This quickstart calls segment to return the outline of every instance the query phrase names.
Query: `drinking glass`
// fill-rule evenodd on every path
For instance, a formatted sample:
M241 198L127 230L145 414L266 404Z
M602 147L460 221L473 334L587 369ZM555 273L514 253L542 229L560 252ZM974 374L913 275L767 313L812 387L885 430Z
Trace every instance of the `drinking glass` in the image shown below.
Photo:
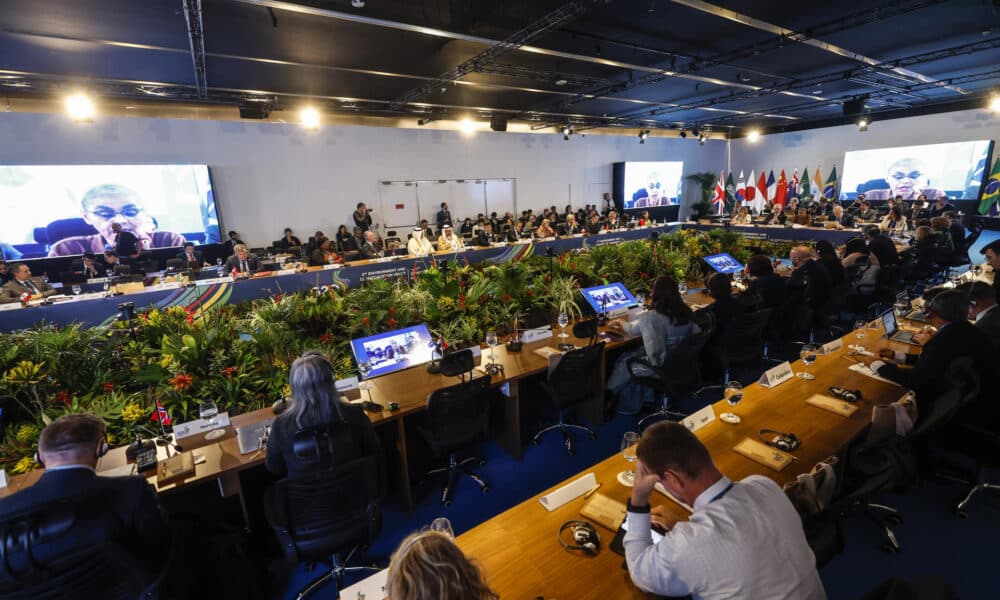
M645 295L644 295L640 293L635 296L638 306L641 309L645 308L646 304L646 300Z
M371 364L366 360L358 363L358 371L362 380L359 384L359 389L367 390L369 398L371 402L371 385L365 380L371 371Z
M72 289L72 293L75 295L79 295L80 294L82 290L80 285L74 284L71 289Z
M725 385L723 397L731 407L730 411L720 415L720 419L731 424L737 424L741 422L741 418L732 411L735 407L742 399L743 391L743 387L741 383L732 379Z
M441 517L434 519L430 526L430 530L439 532L445 534L450 538L454 539L454 531L449 519L444 517Z
M811 344L805 344L800 351L800 357L804 365L807 367L811 366L815 361L817 356L818 346ZM802 371L795 374L800 378L806 380L812 380L816 378L805 369Z
M861 319L855 321L853 325L855 337L858 343L849 349L859 352L865 348L861 343L865 338L868 321Z
M221 258L217 258L216 261L216 266L220 268L222 267L223 262Z
M216 429L218 423L216 418L219 412L216 403L212 400L205 400L199 406L199 417L207 422L211 429L205 436L205 440L213 440L222 437L226 432L221 429Z
M683 295L687 293L688 289L686 283L686 281L682 279L678 283L678 290L681 295Z
M636 450L636 446L639 440L639 434L633 431L629 431L624 433L621 443L621 448L623 456L630 465L636 462L637 458ZM625 480L626 484L630 486L634 484L634 467L626 471L622 472L621 477Z
M569 321L568 315L564 312L559 312L557 319L557 323L561 329L561 331L558 337L564 339L570 337L565 332L565 328Z
M485 340L486 344L490 347L490 363L493 364L495 363L494 353L494 349L497 344L498 346L498 338L496 332L491 330L486 333Z

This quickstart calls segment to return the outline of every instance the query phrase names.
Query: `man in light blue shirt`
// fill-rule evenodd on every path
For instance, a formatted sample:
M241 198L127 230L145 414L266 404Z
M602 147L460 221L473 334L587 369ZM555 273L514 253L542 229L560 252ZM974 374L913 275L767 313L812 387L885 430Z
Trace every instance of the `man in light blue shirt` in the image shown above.
M646 429L638 443L635 482L628 508L628 531L624 539L628 570L633 581L639 588L658 595L675 596L691 595L695 599L715 599L730 598L822 600L826 597L798 513L777 484L764 476L751 476L737 482L731 481L718 470L704 445L682 425L672 422L660 422ZM679 500L693 507L690 520L668 526L664 512L650 509L649 497L655 483L660 483ZM668 530L658 543L653 543L651 529L653 524Z

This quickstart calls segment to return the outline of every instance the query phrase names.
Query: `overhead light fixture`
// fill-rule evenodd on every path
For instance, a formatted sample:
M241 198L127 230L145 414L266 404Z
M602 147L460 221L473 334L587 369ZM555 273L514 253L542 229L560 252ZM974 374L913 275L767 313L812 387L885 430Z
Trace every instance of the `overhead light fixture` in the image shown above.
M856 122L860 132L864 132L868 131L868 127L870 123L869 119L866 117L862 117Z
M465 135L471 135L475 134L477 130L477 126L476 122L468 118L463 118L459 123L460 131Z
M352 0L351 3L353 8L364 8L366 4L365 0Z
M643 145L648 136L649 132L646 130L641 130L638 136L639 138L639 143Z
M705 134L703 133L699 135L699 141L700 145L704 145L707 138Z
M758 141L761 135L760 129L752 129L747 132L746 138L749 142L754 143Z
M564 86L568 84L568 81L565 79L558 79L553 83L557 86Z
M93 103L89 97L82 93L77 93L68 97L65 102L68 114L74 121L81 122L88 122L92 121L96 111Z
M304 107L300 112L300 122L303 127L308 130L315 130L319 129L321 120L320 113L314 107L308 106L310 107Z
M1000 112L1000 94L994 94L991 98L989 105L990 110L994 112Z
M563 139L567 141L569 140L569 136L573 134L573 130L569 124L562 127L561 132L563 135Z

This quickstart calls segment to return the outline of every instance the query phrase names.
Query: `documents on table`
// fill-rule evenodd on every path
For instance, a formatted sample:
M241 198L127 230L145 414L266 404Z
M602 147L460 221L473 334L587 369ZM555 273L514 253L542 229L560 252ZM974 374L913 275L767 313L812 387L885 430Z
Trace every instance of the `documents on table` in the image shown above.
M867 366L861 363L857 363L847 367L853 371L874 379L902 387L899 383L880 376Z
M766 371L761 376L759 382L762 387L768 388L772 388L794 377L793 371L789 362L785 361Z
M745 438L732 449L743 456L776 471L781 471L790 464L794 460L794 456L779 449L770 446L760 441L749 438Z
M607 528L613 532L616 531L626 515L627 509L625 504L600 493L596 493L580 510L580 514L587 519L597 523Z
M575 498L582 496L596 486L596 478L595 473L591 472L569 483L546 495L539 498L540 503L550 512L564 505Z
M849 402L828 396L819 394L816 394L806 399L806 403L834 413L844 417L848 417L858 410L857 406Z

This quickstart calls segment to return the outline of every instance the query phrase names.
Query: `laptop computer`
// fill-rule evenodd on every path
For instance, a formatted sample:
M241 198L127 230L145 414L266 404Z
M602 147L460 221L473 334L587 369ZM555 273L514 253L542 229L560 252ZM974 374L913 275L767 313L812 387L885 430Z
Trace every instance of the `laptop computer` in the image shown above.
M242 455L252 453L262 449L265 444L274 420L274 417L241 426L235 429L236 437L241 456Z
M916 332L911 331L899 330L894 311L890 310L882 314L881 317L885 330L886 337L890 340L913 345L921 345L913 337Z

